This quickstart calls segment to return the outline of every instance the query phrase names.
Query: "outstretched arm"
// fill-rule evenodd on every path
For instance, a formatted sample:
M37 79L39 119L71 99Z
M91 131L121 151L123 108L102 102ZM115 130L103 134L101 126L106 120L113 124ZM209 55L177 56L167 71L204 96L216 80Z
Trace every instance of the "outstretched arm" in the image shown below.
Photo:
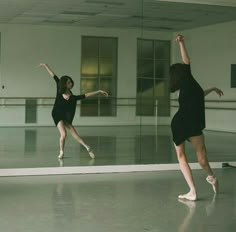
M184 41L184 36L179 34L178 34L175 40L175 41L179 43L180 49L182 60L184 64L190 64L190 59L187 52Z
M54 73L47 64L43 63L41 63L37 66L41 67L45 67L45 68L52 77L55 75Z
M205 96L214 91L215 92L219 95L220 98L223 94L224 95L222 90L219 89L215 87L212 88L204 90L204 96Z
M99 94L101 94L105 96L108 96L108 93L105 91L101 90L97 90L97 91L85 93L85 97L89 97Z

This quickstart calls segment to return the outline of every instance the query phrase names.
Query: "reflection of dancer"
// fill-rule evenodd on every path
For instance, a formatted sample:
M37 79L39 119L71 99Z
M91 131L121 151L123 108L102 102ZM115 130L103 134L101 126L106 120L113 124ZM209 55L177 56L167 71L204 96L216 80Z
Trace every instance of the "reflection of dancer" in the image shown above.
M63 183L57 183L53 192L52 197L52 202L53 214L55 217L55 221L54 219L55 225L55 231L76 231L79 229L74 227L76 227L76 223L74 223L78 221L78 219L76 216L76 210L75 203L72 192L70 188L70 185L66 185Z
M100 93L106 96L108 96L107 92L100 90L83 94L84 95L73 95L71 90L74 85L72 78L68 76L63 76L59 79L49 67L47 64L41 63L38 65L41 67L45 67L49 74L53 77L56 82L57 86L57 93L54 105L52 112L52 116L55 124L60 132L60 152L58 158L62 159L64 154L64 149L65 139L67 134L66 131L66 127L70 131L72 136L74 137L76 141L86 148L91 158L95 158L94 154L90 148L79 136L75 129L72 125L73 118L75 113L77 100L81 100L88 97L96 95Z
M176 42L179 43L183 64L178 63L174 64L170 67L170 88L171 92L179 91L179 108L172 120L171 126L174 144L181 170L190 189L188 193L183 195L179 195L179 198L193 201L197 199L197 194L192 174L185 152L185 140L189 140L196 151L198 162L207 174L207 180L212 186L215 193L217 192L218 182L209 164L203 135L202 131L205 127L205 114L204 97L214 90L219 96L224 95L222 91L216 88L212 88L204 91L192 76L190 68L190 60L187 53L184 42L184 38L181 34L176 37Z
M217 195L214 195L211 202L206 206L206 212L207 216L210 216L215 210L216 196Z
M188 210L188 212L178 229L178 232L183 232L188 231L191 220L195 212L196 204L194 201L187 201L180 199L179 198L179 202L187 206Z

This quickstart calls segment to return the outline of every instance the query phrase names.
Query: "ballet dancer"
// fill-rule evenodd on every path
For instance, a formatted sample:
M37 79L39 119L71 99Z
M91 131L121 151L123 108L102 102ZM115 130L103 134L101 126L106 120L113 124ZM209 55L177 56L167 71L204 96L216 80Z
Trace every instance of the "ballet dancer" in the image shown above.
M179 94L178 98L179 104L179 108L171 122L171 127L175 149L182 173L190 189L188 193L178 196L178 198L193 201L197 200L197 193L191 169L188 163L185 151L185 141L188 140L196 151L197 158L200 165L207 174L206 182L211 183L214 193L218 193L218 181L211 168L208 161L206 148L204 140L203 130L205 127L205 108L204 97L212 92L216 92L220 97L224 94L219 88L211 88L204 91L191 74L190 63L190 59L187 52L184 41L184 36L178 34L175 40L179 45L181 55L183 63L177 63L170 66L170 91L173 92L179 90Z
M50 75L52 77L53 77L57 85L57 92L56 97L52 111L52 118L60 133L60 138L59 142L60 148L60 152L58 156L59 159L62 159L64 155L64 149L65 141L67 134L66 128L68 129L75 140L79 143L84 147L85 147L88 152L90 157L93 159L95 158L94 152L91 149L82 139L77 132L72 124L73 119L75 114L77 101L99 94L106 96L108 96L108 93L102 90L98 90L93 92L89 92L81 95L74 95L71 90L74 86L74 82L71 77L67 76L63 76L59 79L47 64L43 63L39 63L39 67L44 67Z

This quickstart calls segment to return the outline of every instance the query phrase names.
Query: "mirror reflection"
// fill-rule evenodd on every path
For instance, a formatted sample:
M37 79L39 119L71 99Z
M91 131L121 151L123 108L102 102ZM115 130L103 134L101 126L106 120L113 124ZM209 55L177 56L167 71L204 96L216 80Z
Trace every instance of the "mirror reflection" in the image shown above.
M206 128L205 133L210 162L234 161L233 152L235 148L233 140L236 129L234 120L235 116L235 77L234 72L236 43L235 45L236 5L233 1L216 1L205 4L201 1L113 0L109 1L91 0L49 2L34 0L25 2L17 2L17 12L13 12L1 1L0 10L6 14L0 20L0 41L1 45L0 58L0 109L0 136L1 146L0 150L1 168L14 168L107 165L157 164L177 163L170 130L170 122L178 107L178 94L169 94L169 65L180 61L178 49L173 40L178 32L186 35L188 50L195 65L191 67L194 75L203 88L218 86L224 91L224 97L219 99L216 95L206 97ZM65 75L72 77L75 84L71 92L76 95L101 90L106 91L110 96L96 95L77 102L73 125L81 138L91 147L96 157L93 161L83 146L74 139L67 130L63 159L58 160L60 134L52 119L51 113L57 92L54 81L43 69L35 67L41 62L49 64L58 77ZM189 162L196 162L196 157L188 143L186 149L190 151ZM221 143L221 148L215 145Z

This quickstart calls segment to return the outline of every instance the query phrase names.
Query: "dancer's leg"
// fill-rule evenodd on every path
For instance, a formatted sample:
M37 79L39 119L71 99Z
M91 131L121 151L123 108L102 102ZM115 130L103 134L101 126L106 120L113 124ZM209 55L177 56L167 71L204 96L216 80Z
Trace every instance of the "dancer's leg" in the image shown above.
M183 195L179 195L179 198L183 199L192 200L194 200L193 201L197 199L197 195L195 186L192 174L192 172L188 163L187 160L185 153L185 144L183 143L177 146L175 144L175 148L180 166L181 171L184 176L185 179L190 189L190 190L188 193Z
M66 124L66 126L69 130L74 139L84 147L88 150L89 147L82 139L78 134L73 126L69 124Z
M218 191L218 182L215 176L214 175L212 170L208 161L206 148L204 139L204 135L203 134L199 136L190 137L189 139L193 147L195 148L198 160L199 163L208 176L207 175L207 180L212 186L215 193Z
M60 151L58 158L62 159L64 154L64 149L65 141L67 134L64 122L63 121L59 121L57 125L57 127L60 133L60 137L59 141Z
M198 136L190 137L189 139L192 145L196 151L197 157L199 163L203 169L207 174L208 175L213 175L213 172L209 164L207 157L207 153L204 139L204 135L202 135Z
M90 157L94 159L95 157L94 153L92 152L90 148L83 140L78 134L73 126L69 124L66 124L66 126L69 130L74 139L83 146L85 147L88 152L90 156Z

